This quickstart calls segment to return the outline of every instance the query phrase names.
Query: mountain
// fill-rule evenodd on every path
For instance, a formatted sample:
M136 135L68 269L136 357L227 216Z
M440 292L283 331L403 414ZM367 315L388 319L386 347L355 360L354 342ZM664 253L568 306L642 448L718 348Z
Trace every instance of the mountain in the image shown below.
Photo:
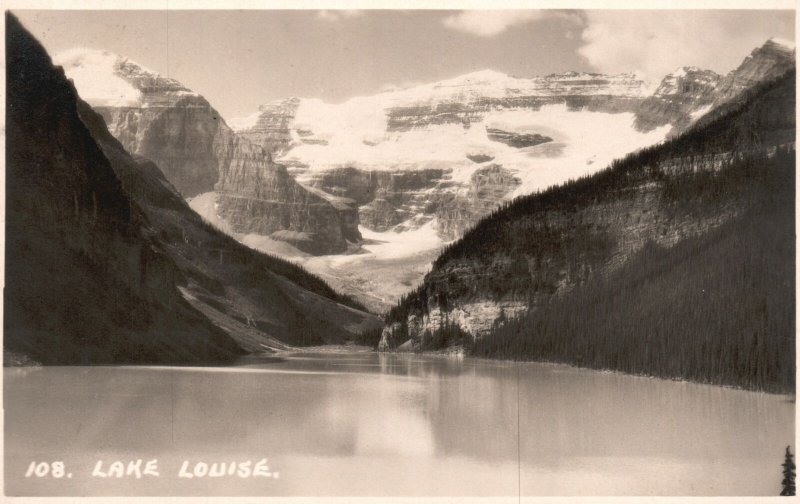
M4 314L4 349L9 358L17 355L43 363L149 362L197 362L226 360L243 352L237 344L187 303L175 287L182 282L181 273L150 234L146 217L137 204L125 193L110 164L79 117L76 109L78 100L75 90L53 66L41 45L32 38L12 15L6 14L7 94L6 220Z
M353 99L338 105L294 98L262 106L257 114L233 121L240 135L271 151L302 184L319 189L325 193L355 201L362 227L381 233L401 226L408 231L432 222L443 240L453 240L501 200L536 189L549 172L583 173L589 165L602 164L634 148L650 144L663 138L664 131L644 135L630 128L634 113L646 95L645 83L630 74L612 76L571 72L528 79L518 78L486 70L440 82ZM484 184L488 174L502 174L486 195L474 186ZM609 143L602 133L611 129L621 132L617 141Z
M792 65L785 50L768 41L726 77L694 67L680 67L653 88L632 74L608 75L570 72L523 79L487 69L440 82L389 91L336 104L326 104L319 100L291 98L263 105L254 115L231 121L240 135L268 149L301 184L355 203L364 240L361 254L343 259L301 258L305 266L341 289L352 293L376 310L383 310L422 278L439 249L460 236L493 209L514 198L596 172L623 155L681 133L707 113L758 82L786 71ZM381 254L382 244L401 242L420 244L404 248L402 275ZM288 256L293 252L262 245L264 249ZM744 83L731 91L726 81ZM247 237L245 243L257 245L255 237Z
M715 101L717 105L730 100L760 82L777 78L788 70L795 67L796 52L794 43L783 39L771 38L762 46L753 50L738 67L725 76L721 81L716 92L717 96Z
M240 135L271 151L277 163L284 164L300 184L355 203L363 241L357 253L344 256L299 258L305 266L339 289L351 293L374 310L385 310L424 276L437 252L446 243L461 236L477 220L508 199L595 170L631 150L657 142L667 134L669 126L642 133L632 127L637 106L646 96L646 84L631 74L612 76L571 72L528 79L483 70L445 81L352 99L342 104L326 104L319 100L290 98L265 105L248 118L232 121ZM242 242L285 256L301 255L245 235ZM210 206L192 206L210 221L217 216Z
M309 190L296 183L283 166L274 164L267 152L234 133L206 99L173 79L159 75L126 58L105 51L74 49L58 55L56 61L73 81L82 98L103 116L109 130L129 152L151 159L184 197L193 197L216 190L217 211L236 232L264 235L314 254L344 252L349 243L360 240L354 209L343 202Z
M777 391L794 389L794 282L795 74L793 70L743 93L715 117L662 144L633 153L597 173L505 204L444 250L422 283L389 312L379 345L386 350L402 345L428 350L458 344L478 356L557 361L593 367Z
M777 78L795 67L795 46L792 42L772 37L745 58L741 64L723 77L710 70L703 70L696 67L682 67L665 77L651 97L645 100L637 111L636 127L641 130L647 130L667 124L673 125L672 135L681 133L711 110L718 108L760 83Z
M230 359L247 351L267 351L297 345L343 342L380 323L377 318L360 310L360 306L292 263L255 252L203 221L150 159L130 155L107 128L103 117L82 101L61 70L54 67L44 50L9 13L7 17L8 83L8 126L5 327L5 351L17 359L52 363L153 362L206 362Z
M673 130L679 132L685 129L696 119L709 110L717 97L717 90L721 77L713 71L700 69L696 67L681 67L664 78L652 95L643 101L637 112L637 116L635 125L638 129L645 130L669 124L673 126Z
M267 104L246 118L231 120L233 131L205 99L181 84L110 53L83 50L69 51L59 58L79 90L110 125L111 132L130 151L154 159L202 217L249 247L296 261L340 290L352 294L373 311L385 311L424 276L438 251L504 202L600 170L614 159L679 133L753 84L785 70L793 51L771 40L725 77L693 67L683 67L670 74L654 89L632 74L609 75L571 72L523 79L487 69L434 83L397 89L332 105L315 99L292 98Z

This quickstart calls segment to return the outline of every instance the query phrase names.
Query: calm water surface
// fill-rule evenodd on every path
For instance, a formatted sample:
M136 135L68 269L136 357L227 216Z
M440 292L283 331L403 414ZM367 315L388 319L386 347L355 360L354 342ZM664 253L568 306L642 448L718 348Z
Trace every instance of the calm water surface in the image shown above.
M794 441L794 403L787 397L542 364L500 362L416 355L302 353L275 359L251 357L231 368L88 367L13 368L4 370L5 444L5 488L8 495L217 495L502 496L531 495L774 495L779 492L784 449ZM272 478L178 478L181 463L257 461L266 457ZM97 462L127 461L157 459L159 477L109 479L90 476ZM71 478L24 477L31 461L63 461Z

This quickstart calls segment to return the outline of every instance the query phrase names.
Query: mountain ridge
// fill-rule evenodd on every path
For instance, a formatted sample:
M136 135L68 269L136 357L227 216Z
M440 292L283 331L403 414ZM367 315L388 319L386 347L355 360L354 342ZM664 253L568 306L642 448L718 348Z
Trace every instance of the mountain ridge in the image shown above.
M660 145L647 148L615 162L604 171L511 202L491 214L442 252L421 284L389 312L379 346L388 350L411 340L408 346L423 350L456 343L481 356L546 360L722 383L769 390L791 390L793 363L782 358L791 338L792 278L791 236L793 228L795 75L792 69L781 77L761 84L716 117ZM565 315L579 321L559 299L583 300L582 292L605 292L597 299L612 299L616 290L602 291L615 274L627 286L634 264L648 265L648 255L678 261L672 252L689 243L704 243L718 254L726 255L727 265L748 261L738 271L748 271L754 285L753 298L737 285L729 285L731 293L750 316L748 324L769 349L768 365L776 374L755 374L749 360L743 369L712 370L708 350L692 345L696 327L682 335L670 336L690 348L696 364L675 361L675 367L661 367L641 354L643 342L663 344L646 335L666 332L658 327L644 326L611 330L601 335L605 346L592 347L590 333L612 326L597 318L594 327L552 333L553 323L566 324ZM734 223L739 222L753 234L768 226L757 224L759 218L779 223L777 242L754 237L746 256L739 256L723 243ZM696 299L693 308L707 314L694 322L718 338L724 338L725 317L717 317L719 307L701 308ZM729 347L719 339L708 343L727 352L755 344L749 335L736 332ZM657 315L663 327L671 327L669 307L656 304L641 308ZM613 360L614 333L626 336L625 362ZM764 253L761 243L781 251L774 262L759 262ZM714 265L718 285L733 277L723 266ZM757 273L766 267L787 274L763 283L776 275ZM572 341L590 355L569 351L568 341ZM767 303L770 315L756 311L762 302ZM766 317L779 325L769 331ZM544 332L540 341L530 327ZM702 272L684 260L683 267ZM669 283L662 286L662 292L671 292ZM664 278L654 274L641 281ZM676 280L672 285L690 286Z

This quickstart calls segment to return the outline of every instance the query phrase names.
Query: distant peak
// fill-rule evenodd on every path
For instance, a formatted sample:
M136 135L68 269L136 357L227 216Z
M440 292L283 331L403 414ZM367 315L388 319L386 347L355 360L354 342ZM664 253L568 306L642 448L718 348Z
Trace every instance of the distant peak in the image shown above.
M121 57L109 51L86 48L72 48L56 54L53 58L54 64L66 67L77 66L82 64L87 61L115 63Z
M80 47L78 48L72 48L61 52L54 56L53 60L54 64L62 66L66 69L79 66L106 67L113 69L123 64L133 65L141 71L157 75L157 73L125 57L107 50Z
M679 78L691 75L699 77L702 76L710 76L715 77L719 75L714 71L707 69L702 69L698 67L694 66L681 66L676 69L664 78Z
M790 51L794 51L796 46L794 41L777 37L773 37L768 39L762 47L767 46L778 46L785 49Z
M143 100L143 91L150 93L168 93L199 96L175 80L161 75L127 58L109 51L87 48L73 48L57 54L53 59L54 64L62 66L67 77L73 81L81 98L93 106L139 106Z
M681 77L690 73L694 73L700 71L699 67L691 66L681 66L674 70L670 75L677 77Z

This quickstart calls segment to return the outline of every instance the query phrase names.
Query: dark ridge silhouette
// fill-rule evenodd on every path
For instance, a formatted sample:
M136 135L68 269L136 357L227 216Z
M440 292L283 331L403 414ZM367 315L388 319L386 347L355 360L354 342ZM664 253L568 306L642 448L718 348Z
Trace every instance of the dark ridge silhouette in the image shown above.
M198 362L227 360L243 352L238 344L185 302L175 287L184 281L178 269L146 233L149 223L137 204L126 195L109 162L77 114L78 93L61 72L55 69L42 46L26 31L12 14L6 13L7 104L6 241L4 308L4 349L45 364L125 362Z

